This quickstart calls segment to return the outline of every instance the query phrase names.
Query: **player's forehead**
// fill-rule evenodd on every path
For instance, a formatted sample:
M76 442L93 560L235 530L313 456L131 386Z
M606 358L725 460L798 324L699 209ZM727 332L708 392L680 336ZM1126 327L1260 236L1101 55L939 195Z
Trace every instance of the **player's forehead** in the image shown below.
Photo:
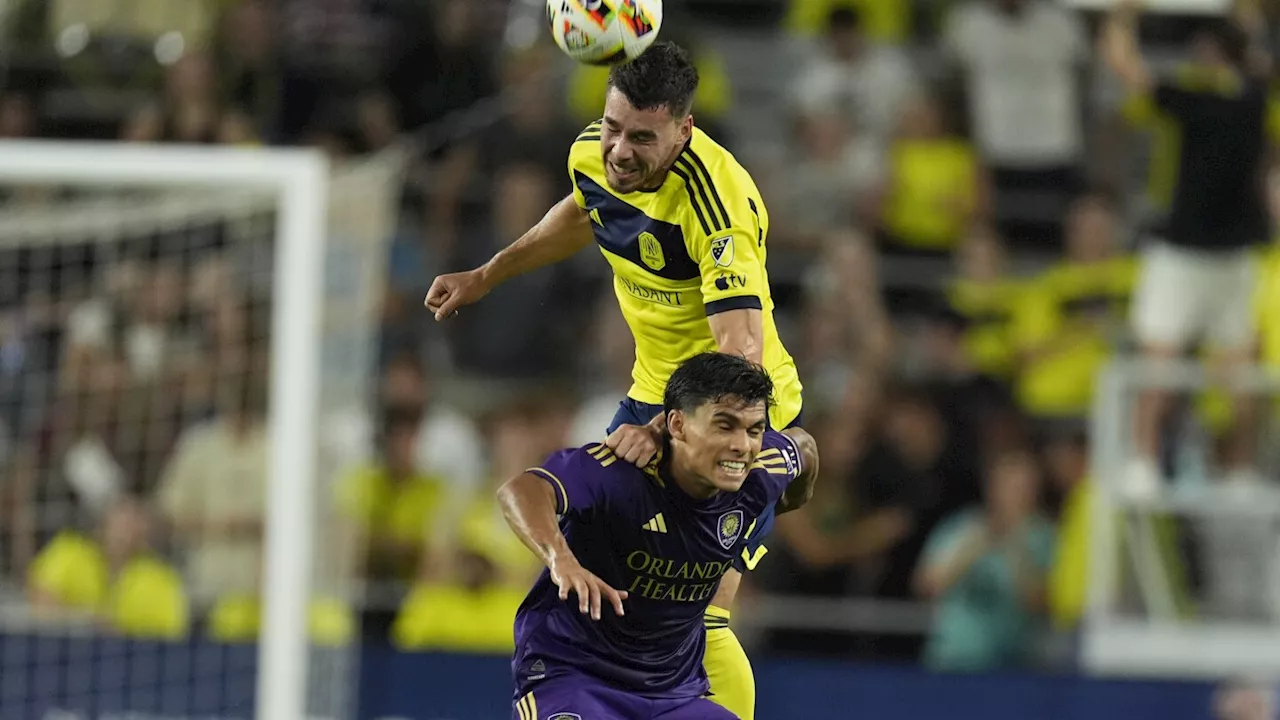
M735 424L748 427L764 423L767 415L767 404L762 400L753 402L749 402L735 396L728 396L709 400L697 408L695 414L705 421L728 421Z
M625 132L646 131L657 132L672 123L674 119L668 107L664 104L648 110L637 109L628 99L625 94L616 88L610 87L607 92L604 113L604 122L611 127Z

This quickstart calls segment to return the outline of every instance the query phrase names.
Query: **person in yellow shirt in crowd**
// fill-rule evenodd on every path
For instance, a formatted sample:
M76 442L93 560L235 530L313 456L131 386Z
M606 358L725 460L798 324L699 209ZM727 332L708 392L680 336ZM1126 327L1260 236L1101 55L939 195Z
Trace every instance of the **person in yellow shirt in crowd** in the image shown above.
M1101 194L1090 194L1073 203L1066 222L1066 257L1027 283L1024 298L1014 318L1014 341L1019 357L1019 372L1015 387L1020 405L1033 418L1045 420L1078 419L1087 415L1093 395L1095 376L1112 352L1113 339L1123 329L1137 270L1133 257L1118 252L1115 206Z
M971 143L949 131L935 97L921 93L907 103L901 118L897 133L888 150L880 231L886 249L894 251L938 253L950 251L959 244L968 225L985 215L989 204L990 188L976 150Z
M415 586L403 604L391 630L392 640L402 650L433 649L480 653L509 653L514 650L513 624L515 613L541 566L514 534L508 533L494 492L484 488L464 507L457 521L458 543L448 575L426 577ZM554 410L539 409L539 403L517 404L500 412L493 420L490 433L493 462L492 474L498 484L516 475L559 444L564 425L556 421Z
M149 639L179 639L188 632L189 609L181 578L172 566L149 549L150 521L145 510L133 499L120 499L104 512L98 538L68 528L57 534L35 559L28 570L27 589L29 600L39 613L65 612L90 615L110 629L129 637Z
M912 3L901 0L790 0L785 25L790 33L799 37L814 37L824 32L831 11L839 7L853 8L863 19L865 31L870 39L889 44L901 44L907 41L912 30Z
M423 416L423 408L414 406L392 406L384 410L380 432L381 455L376 462L352 471L335 488L335 502L339 515L353 529L355 554L360 577L367 581L413 581L425 560L426 541L432 520L445 505L448 484L444 480L424 474L416 465L416 443Z
M1007 274L1005 250L1002 240L990 225L980 224L973 226L955 254L957 276L946 292L949 307L967 322L962 341L966 356L975 369L987 376L1003 379L1012 378L1016 365L1016 355L1012 331L1012 321L1021 299L1024 284Z

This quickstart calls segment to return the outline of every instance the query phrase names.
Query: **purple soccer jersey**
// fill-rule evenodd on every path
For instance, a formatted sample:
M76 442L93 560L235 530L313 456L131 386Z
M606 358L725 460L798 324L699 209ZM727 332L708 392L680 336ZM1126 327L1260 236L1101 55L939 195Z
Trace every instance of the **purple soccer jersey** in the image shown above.
M518 610L515 622L516 653L513 662L517 699L545 679L577 675L601 680L621 690L649 698L684 698L704 695L709 687L701 664L705 646L703 615L724 573L731 568L754 529L755 521L776 502L801 469L800 450L788 436L770 430L764 437L763 447L738 493L719 493L705 501L692 498L654 468L641 470L620 459L602 444L560 451L529 471L547 480L554 488L561 530L582 566L616 589L628 591L624 616L618 617L610 607L602 607L600 621L580 613L576 594L563 602L545 569Z

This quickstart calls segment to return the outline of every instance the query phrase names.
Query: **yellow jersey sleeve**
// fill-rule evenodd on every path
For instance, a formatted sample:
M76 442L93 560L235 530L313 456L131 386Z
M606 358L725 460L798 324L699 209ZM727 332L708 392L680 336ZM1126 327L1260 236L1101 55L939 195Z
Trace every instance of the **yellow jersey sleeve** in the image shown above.
M586 199L576 180L575 171L581 170L593 159L598 160L600 155L599 144L601 133L602 120L596 120L586 126L579 134L570 148L567 161L569 178L573 196L575 201L580 208L586 209L587 205Z
M691 211L685 223L688 253L699 267L705 312L708 316L735 309L763 309L762 299L767 296L764 241L767 233L767 217L764 206L749 179L739 179L738 172L710 167L690 148L676 162L672 170L684 180Z

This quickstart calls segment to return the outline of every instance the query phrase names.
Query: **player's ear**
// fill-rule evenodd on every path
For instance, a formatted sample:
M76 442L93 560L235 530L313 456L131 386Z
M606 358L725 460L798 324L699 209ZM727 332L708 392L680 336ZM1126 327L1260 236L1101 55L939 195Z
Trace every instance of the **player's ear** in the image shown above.
M679 440L684 440L685 422L685 417L683 412L679 410L672 410L669 414L667 420L667 429L672 438Z

